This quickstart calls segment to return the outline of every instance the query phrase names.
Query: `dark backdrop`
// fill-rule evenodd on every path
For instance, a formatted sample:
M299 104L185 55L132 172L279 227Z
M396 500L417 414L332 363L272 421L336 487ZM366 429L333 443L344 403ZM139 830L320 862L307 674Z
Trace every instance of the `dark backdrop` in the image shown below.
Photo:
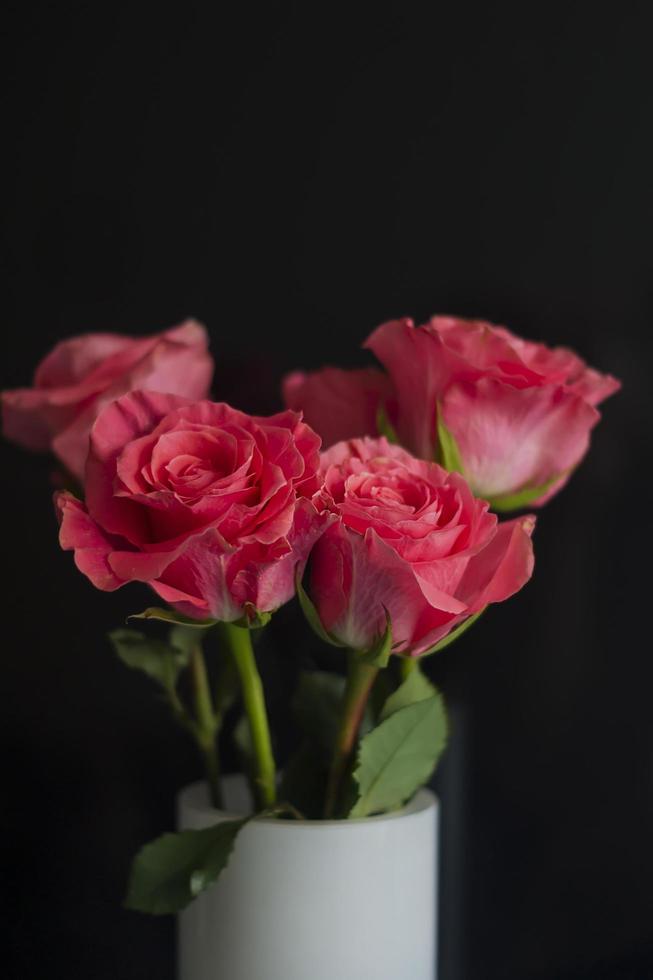
M193 314L207 323L218 365L215 393L249 410L275 410L281 374L292 367L364 361L356 348L374 325L393 316L452 312L497 320L530 337L575 347L594 364L623 378L624 391L608 403L586 464L542 515L536 537L537 571L531 584L431 666L451 705L454 733L437 781L443 799L442 980L653 978L651 815L651 676L647 635L650 556L648 458L653 198L652 69L646 4L523 5L522 15L500 4L402 7L389 16L323 4L272 4L223 15L208 1L149 8L71 4L15 4L5 19L3 140L2 386L25 385L36 362L59 338L88 330L154 331ZM130 858L142 841L171 826L173 793L200 769L143 680L115 662L102 636L148 598L135 587L109 597L94 591L57 547L46 462L3 444L3 509L2 806L4 975L13 978L172 978L172 923L124 912L119 905ZM274 707L293 640L293 610L284 610L271 632L269 660Z

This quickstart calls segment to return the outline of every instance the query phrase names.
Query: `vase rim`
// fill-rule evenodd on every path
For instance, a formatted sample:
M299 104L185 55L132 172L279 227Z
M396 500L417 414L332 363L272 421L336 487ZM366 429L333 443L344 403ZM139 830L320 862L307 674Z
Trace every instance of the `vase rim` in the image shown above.
M429 789L423 786L415 794L410 801L400 809L367 817L350 819L295 819L288 821L279 820L273 817L256 817L256 823L270 826L315 829L328 827L351 828L414 816L431 809L439 809L439 798ZM228 819L238 819L248 814L232 809L217 809L209 803L207 783L200 780L183 787L178 794L178 804L186 810L193 810L207 816L213 815ZM242 783L245 779L240 773L222 777L223 781L238 782Z

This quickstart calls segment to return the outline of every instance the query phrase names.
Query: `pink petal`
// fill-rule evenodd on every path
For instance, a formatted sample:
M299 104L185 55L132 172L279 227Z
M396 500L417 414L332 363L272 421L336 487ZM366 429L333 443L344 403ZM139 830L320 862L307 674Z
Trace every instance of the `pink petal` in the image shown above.
M2 392L2 428L4 437L32 451L41 452L49 449L53 432L61 425L67 424L71 416L71 410L56 408L51 405L48 392L25 388Z
M298 569L301 575L309 555L315 544L334 520L335 516L327 512L318 513L314 505L307 500L298 500L292 529L288 536L289 552L283 557L277 560L261 564L257 571L255 591L251 600L258 610L264 612L275 610L292 598L295 593L295 576Z
M97 419L92 432L91 442L94 458L101 462L117 457L127 443L151 432L165 415L185 405L190 404L190 400L178 396L150 391L131 391L110 403Z
M98 522L111 533L123 535L134 544L141 544L148 537L141 505L115 495L116 461L124 446L131 441L149 433L166 414L174 409L187 404L187 400L176 396L151 392L136 391L125 395L105 408L93 425L89 454L86 467L86 501L89 511Z
M312 553L310 594L324 627L347 646L356 649L366 649L385 631L386 611L391 615L394 645L401 651L413 642L418 622L431 608L417 582L409 564L404 561L371 530L363 536L336 523L318 541ZM439 609L437 616L447 616Z
M467 567L471 559L464 557L451 556L431 562L416 563L412 565L414 573L423 595L430 606L455 615L459 615L466 611L467 605L455 597L456 591Z
M427 333L438 337L447 351L452 380L472 380L487 374L497 377L505 376L519 387L541 384L546 380L521 354L527 343L521 342L506 330L486 321L447 316L434 316L422 329Z
M56 456L77 479L83 483L90 444L90 432L98 412L98 405L95 400L66 426L61 428L52 440L51 449Z
M178 556L166 567L161 583L152 584L163 595L161 586L194 598L190 602L198 609L205 609L204 614L226 622L231 622L241 617L242 610L231 594L233 550L225 550L225 541L212 529L208 529L204 534L188 539ZM170 598L176 603L181 600ZM205 604L200 605L198 600Z
M115 574L109 563L108 559L115 547L115 541L105 534L90 516L83 503L68 492L55 493L55 505L60 523L59 541L63 550L75 550L75 562L80 571L99 589L106 591L112 591L124 584L124 580Z
M470 614L478 611L488 604L505 600L520 590L533 574L534 558L531 537L535 524L535 517L530 515L499 523L496 534L488 545L470 560L456 593L457 597L466 603Z
M89 333L70 338L60 342L53 349L41 362L35 372L34 382L37 387L48 389L74 386L109 359L132 348L136 342L135 338L124 335L111 333Z
M207 349L207 336L203 326L190 320L186 324L163 333L145 356L141 357L128 372L118 377L113 392L108 393L114 398L130 390L141 389L179 395L194 401L207 397L214 371L214 362Z
M183 551L183 545L171 552L156 552L152 553L133 551L113 551L108 557L108 564L118 577L125 581L139 581L147 583L160 578L179 552Z
M208 604L205 599L193 596L160 581L155 581L150 583L153 590L166 602L175 608L175 610L183 615L198 619L205 619L210 618Z
M324 447L346 439L367 435L375 435L377 431L377 415L379 406L392 397L392 382L378 369L344 370L328 367L312 373L295 372L286 376L283 382L283 399L291 409L301 410L307 423L321 435Z
M621 382L613 376L606 374L602 374L592 368L586 367L579 378L569 385L568 389L581 397L591 405L596 406L608 397L621 389Z
M395 387L399 408L398 433L401 443L422 459L434 458L437 402L445 385L451 376L451 362L445 346L438 333L415 327L412 320L406 318L386 323L377 328L366 341L364 346L372 350L390 374Z
M475 493L482 497L492 498L515 493L525 488L540 486L566 473L580 461L588 448L590 431L599 419L599 413L579 397L556 385L521 389L494 379L485 378L473 383L451 384L441 403L444 422L456 440L463 463L464 474Z

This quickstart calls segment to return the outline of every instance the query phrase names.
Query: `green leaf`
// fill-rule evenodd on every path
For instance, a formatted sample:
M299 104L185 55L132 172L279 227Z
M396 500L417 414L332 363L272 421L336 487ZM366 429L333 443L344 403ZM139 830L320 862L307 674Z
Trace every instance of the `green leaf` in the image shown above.
M190 830L177 833L167 833L142 848L134 859L125 907L130 909L157 915L175 913L187 906L193 899L215 881L226 866L231 855L236 837L249 818L225 821L203 830Z
M370 665L382 669L386 667L391 653L393 637L391 620L389 612L385 608L386 620L386 627L385 631L367 651L363 651L360 655L363 662Z
M420 655L420 659L431 655L441 651L449 646L461 637L478 619L483 613L487 607L483 607L481 610L466 619L446 636L432 647Z
M190 658L191 653L201 642L202 638L195 628L184 625L174 625L170 630L168 636L169 645L185 655L187 659Z
M393 444L399 444L399 439L395 429L389 419L385 405L382 401L377 408L376 419L377 432L379 436L385 436L388 441Z
M442 414L440 406L438 404L437 413L437 432L439 444L439 461L444 468L450 472L458 472L462 474L464 471L462 460L458 446L453 435L446 426L442 418Z
M181 625L197 629L207 629L217 625L218 620L214 619L210 619L200 620L185 616L172 610L156 607L150 607L138 614L131 614L127 619L135 619L154 620L174 624Z
M180 672L188 664L189 652L133 630L119 628L108 635L117 655L128 667L141 670L168 690L174 689Z
M304 589L301 580L301 574L298 568L295 578L295 583L297 594L301 608L307 621L317 636L326 643L338 647L344 647L344 645L329 633L324 628L314 605Z
M505 512L520 509L527 507L534 501L545 494L557 481L567 475L567 473L563 473L555 476L539 486L529 487L523 489L515 493L486 498L490 504L492 509L499 512Z
M399 710L409 705L428 699L437 693L435 688L419 669L417 662L413 669L402 683L387 700L380 715L381 722Z
M447 734L446 714L441 696L436 693L430 697L399 709L388 717L361 741L354 778L358 786L358 798L349 815L354 819L399 808L429 779L445 746Z

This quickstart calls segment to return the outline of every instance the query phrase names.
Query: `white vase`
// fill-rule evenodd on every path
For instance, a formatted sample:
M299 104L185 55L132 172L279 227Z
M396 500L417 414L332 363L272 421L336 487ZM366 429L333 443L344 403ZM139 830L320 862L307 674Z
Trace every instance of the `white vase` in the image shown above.
M438 799L428 790L421 790L402 811L361 820L309 821L258 819L246 825L239 835L229 863L219 880L179 915L179 980L436 980ZM178 800L179 829L200 829L251 811L242 777L228 777L224 782L226 811L218 811L209 806L204 783L193 784L180 793Z

